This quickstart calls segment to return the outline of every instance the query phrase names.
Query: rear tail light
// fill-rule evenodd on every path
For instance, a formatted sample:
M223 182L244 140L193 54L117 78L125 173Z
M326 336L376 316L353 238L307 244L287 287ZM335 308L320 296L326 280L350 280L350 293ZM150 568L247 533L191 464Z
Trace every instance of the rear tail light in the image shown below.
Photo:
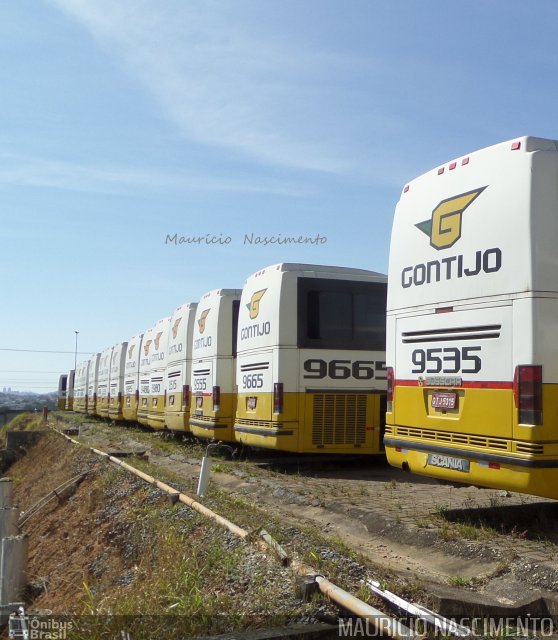
M220 386L213 386L212 390L213 408L214 411L218 411L220 408Z
M118 392L117 397L119 405L120 404L122 400L122 392Z
M182 403L185 408L189 407L190 401L190 386L188 385L183 385L182 396Z
M543 423L542 413L542 393L543 389L542 380L542 365L518 365L515 370L513 388L515 405L518 411L518 423L523 424L539 425Z
M279 414L283 412L283 383L274 383L273 409L274 414Z
M387 385L387 390L386 399L387 403L386 410L387 412L391 413L393 409L393 403L394 381L394 372L393 367L386 367Z
M135 394L135 399L136 405L139 401L139 389L136 389Z

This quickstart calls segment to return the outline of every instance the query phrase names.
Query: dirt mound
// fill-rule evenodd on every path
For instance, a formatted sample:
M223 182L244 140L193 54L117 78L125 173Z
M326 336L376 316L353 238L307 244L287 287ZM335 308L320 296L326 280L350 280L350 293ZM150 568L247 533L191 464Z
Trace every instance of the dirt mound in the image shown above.
M225 530L212 525L182 504L173 505L157 490L104 461L85 449L73 446L56 434L49 433L9 470L14 483L14 503L25 511L72 477L86 473L82 482L50 501L45 508L29 519L23 527L30 539L28 570L30 608L56 614L71 614L87 631L82 637L105 630L113 632L137 627L140 613L146 637L172 637L176 634L219 633L238 628L270 627L278 623L316 621L328 612L328 605L319 601L306 604L296 595L295 580L289 571L280 567L274 560Z

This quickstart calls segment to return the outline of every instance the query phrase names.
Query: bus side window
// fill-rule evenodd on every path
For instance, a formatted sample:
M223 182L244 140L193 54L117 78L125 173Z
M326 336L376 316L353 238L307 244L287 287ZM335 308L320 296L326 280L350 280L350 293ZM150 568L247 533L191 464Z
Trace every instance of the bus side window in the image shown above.
M386 300L385 289L380 289L373 294L365 293L355 293L353 302L354 308L354 339L358 344L367 345L370 349L384 350L386 342Z

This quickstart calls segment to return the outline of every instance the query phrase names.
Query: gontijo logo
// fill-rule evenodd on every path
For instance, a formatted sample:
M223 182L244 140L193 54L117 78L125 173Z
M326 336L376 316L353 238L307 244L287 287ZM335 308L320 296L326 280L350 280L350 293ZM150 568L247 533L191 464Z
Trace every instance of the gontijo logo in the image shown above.
M441 201L432 212L431 218L415 225L418 228L429 237L431 246L439 250L451 247L460 239L462 226L462 215L465 210L486 188L486 186Z
M249 315L250 319L254 319L258 317L259 311L260 302L267 289L263 289L255 292L252 296L250 302L246 306L249 311Z
M401 286L405 289L415 286L421 286L454 279L498 272L502 266L502 250L498 247L492 247L485 249L478 249L472 254L445 255L437 259L404 267L401 272ZM464 212L488 186L484 186L441 201L435 208L430 219L414 225L430 238L430 245L438 250L450 248L461 238L462 218Z
M172 333L173 339L176 339L178 331L179 326L182 318L180 317L178 317L175 321L172 327Z
M210 311L210 309L205 309L200 315L198 322L199 333L204 333L206 324L206 319Z

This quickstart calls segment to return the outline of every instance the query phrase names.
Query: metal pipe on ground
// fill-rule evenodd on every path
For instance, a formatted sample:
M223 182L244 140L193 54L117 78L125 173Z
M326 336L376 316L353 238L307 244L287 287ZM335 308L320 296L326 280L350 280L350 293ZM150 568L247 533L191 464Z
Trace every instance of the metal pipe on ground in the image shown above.
M215 521L231 531L236 535L244 539L249 535L248 531L243 529L235 524L212 511L200 503L196 501L166 484L113 456L93 447L86 447L92 452L102 457L123 468L170 495L177 498L181 502L205 516ZM52 429L71 442L80 446L84 446L78 441L55 429Z
M321 592L333 601L345 609L366 620L373 624L377 632L398 640L407 640L414 637L413 631L385 613L358 599L325 578L325 577L317 575L315 579Z
M348 611L371 622L382 633L396 640L408 640L413 637L413 632L408 628L402 625L387 614L370 606L342 589L322 576L316 574L313 569L300 562L292 562L291 567L298 576L307 576L311 575L322 593ZM178 500L207 517L217 522L244 540L249 537L249 532L226 519L181 492L115 457L92 447L85 447L94 453L125 469L149 483L174 497L178 496ZM82 446L80 442L55 429L52 429L57 433L73 443Z

